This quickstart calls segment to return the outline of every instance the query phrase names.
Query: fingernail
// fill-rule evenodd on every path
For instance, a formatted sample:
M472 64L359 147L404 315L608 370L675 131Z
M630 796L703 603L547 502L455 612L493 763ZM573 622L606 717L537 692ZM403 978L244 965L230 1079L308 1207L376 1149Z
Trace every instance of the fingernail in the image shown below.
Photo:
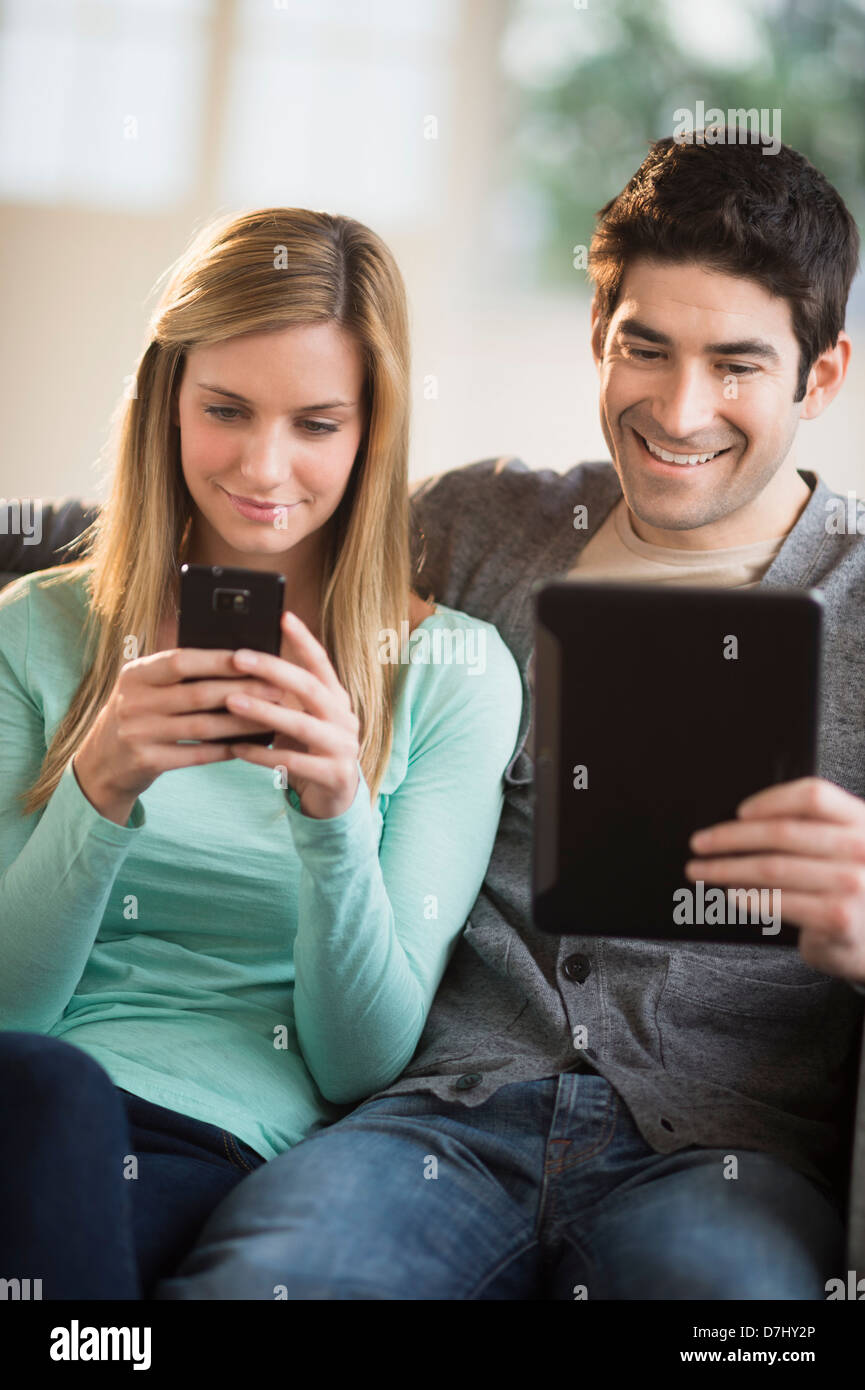
M254 651L247 649L240 649L235 653L236 661L243 666L252 667L257 663L258 658Z

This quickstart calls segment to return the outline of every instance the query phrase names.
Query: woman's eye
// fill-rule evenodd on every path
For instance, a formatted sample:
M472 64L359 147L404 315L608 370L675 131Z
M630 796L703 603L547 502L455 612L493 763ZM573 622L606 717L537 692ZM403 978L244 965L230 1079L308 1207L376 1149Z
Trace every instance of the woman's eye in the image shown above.
M218 405L210 405L205 407L205 413L223 423L232 423L243 416L238 408ZM303 421L303 427L306 432L315 435L334 432L339 428L338 424L321 421Z
M314 434L327 433L335 432L339 427L334 423L318 421L304 421L304 426L307 432Z

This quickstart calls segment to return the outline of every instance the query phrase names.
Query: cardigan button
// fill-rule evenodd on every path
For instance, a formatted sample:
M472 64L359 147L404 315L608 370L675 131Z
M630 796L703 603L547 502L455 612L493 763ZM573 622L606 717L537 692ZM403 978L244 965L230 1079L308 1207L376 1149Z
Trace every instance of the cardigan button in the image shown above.
M583 983L591 971L591 964L589 958L583 954L574 954L567 957L563 964L562 969L565 976L570 980Z

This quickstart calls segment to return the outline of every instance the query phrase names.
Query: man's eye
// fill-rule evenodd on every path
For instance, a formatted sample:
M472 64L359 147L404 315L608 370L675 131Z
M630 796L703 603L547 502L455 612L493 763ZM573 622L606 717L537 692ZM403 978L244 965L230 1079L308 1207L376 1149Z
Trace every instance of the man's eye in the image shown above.
M237 408L224 406L216 406L212 405L205 407L205 413L223 422L228 423L237 418L240 413ZM228 412L228 418L226 418L226 412Z
M746 364L730 363L725 364L721 364L723 369L726 373L741 377L755 373L759 371L758 367Z
M641 349L628 345L624 345L628 355L643 360L655 360L662 354L653 350Z

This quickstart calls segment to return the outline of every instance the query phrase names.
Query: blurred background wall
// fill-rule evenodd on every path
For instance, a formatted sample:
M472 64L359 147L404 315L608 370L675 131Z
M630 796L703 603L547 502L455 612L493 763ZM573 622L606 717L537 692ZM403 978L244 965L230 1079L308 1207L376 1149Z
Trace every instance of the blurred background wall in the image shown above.
M102 496L103 451L111 417L141 350L157 281L197 229L214 215L280 202L347 213L372 225L392 246L408 284L414 343L412 476L420 477L496 453L518 454L532 466L564 470L582 458L607 456L597 417L597 379L588 349L589 288L575 249L590 242L594 212L623 186L653 139L674 133L676 109L757 107L781 111L781 138L805 152L836 184L862 225L865 214L865 0L740 0L732 7L705 0L271 0L3 0L0 4L0 228L2 305L0 494L6 497ZM795 462L818 469L833 487L865 492L860 446L865 421L865 293L859 277L847 321L856 349L848 385L822 419L800 426Z

